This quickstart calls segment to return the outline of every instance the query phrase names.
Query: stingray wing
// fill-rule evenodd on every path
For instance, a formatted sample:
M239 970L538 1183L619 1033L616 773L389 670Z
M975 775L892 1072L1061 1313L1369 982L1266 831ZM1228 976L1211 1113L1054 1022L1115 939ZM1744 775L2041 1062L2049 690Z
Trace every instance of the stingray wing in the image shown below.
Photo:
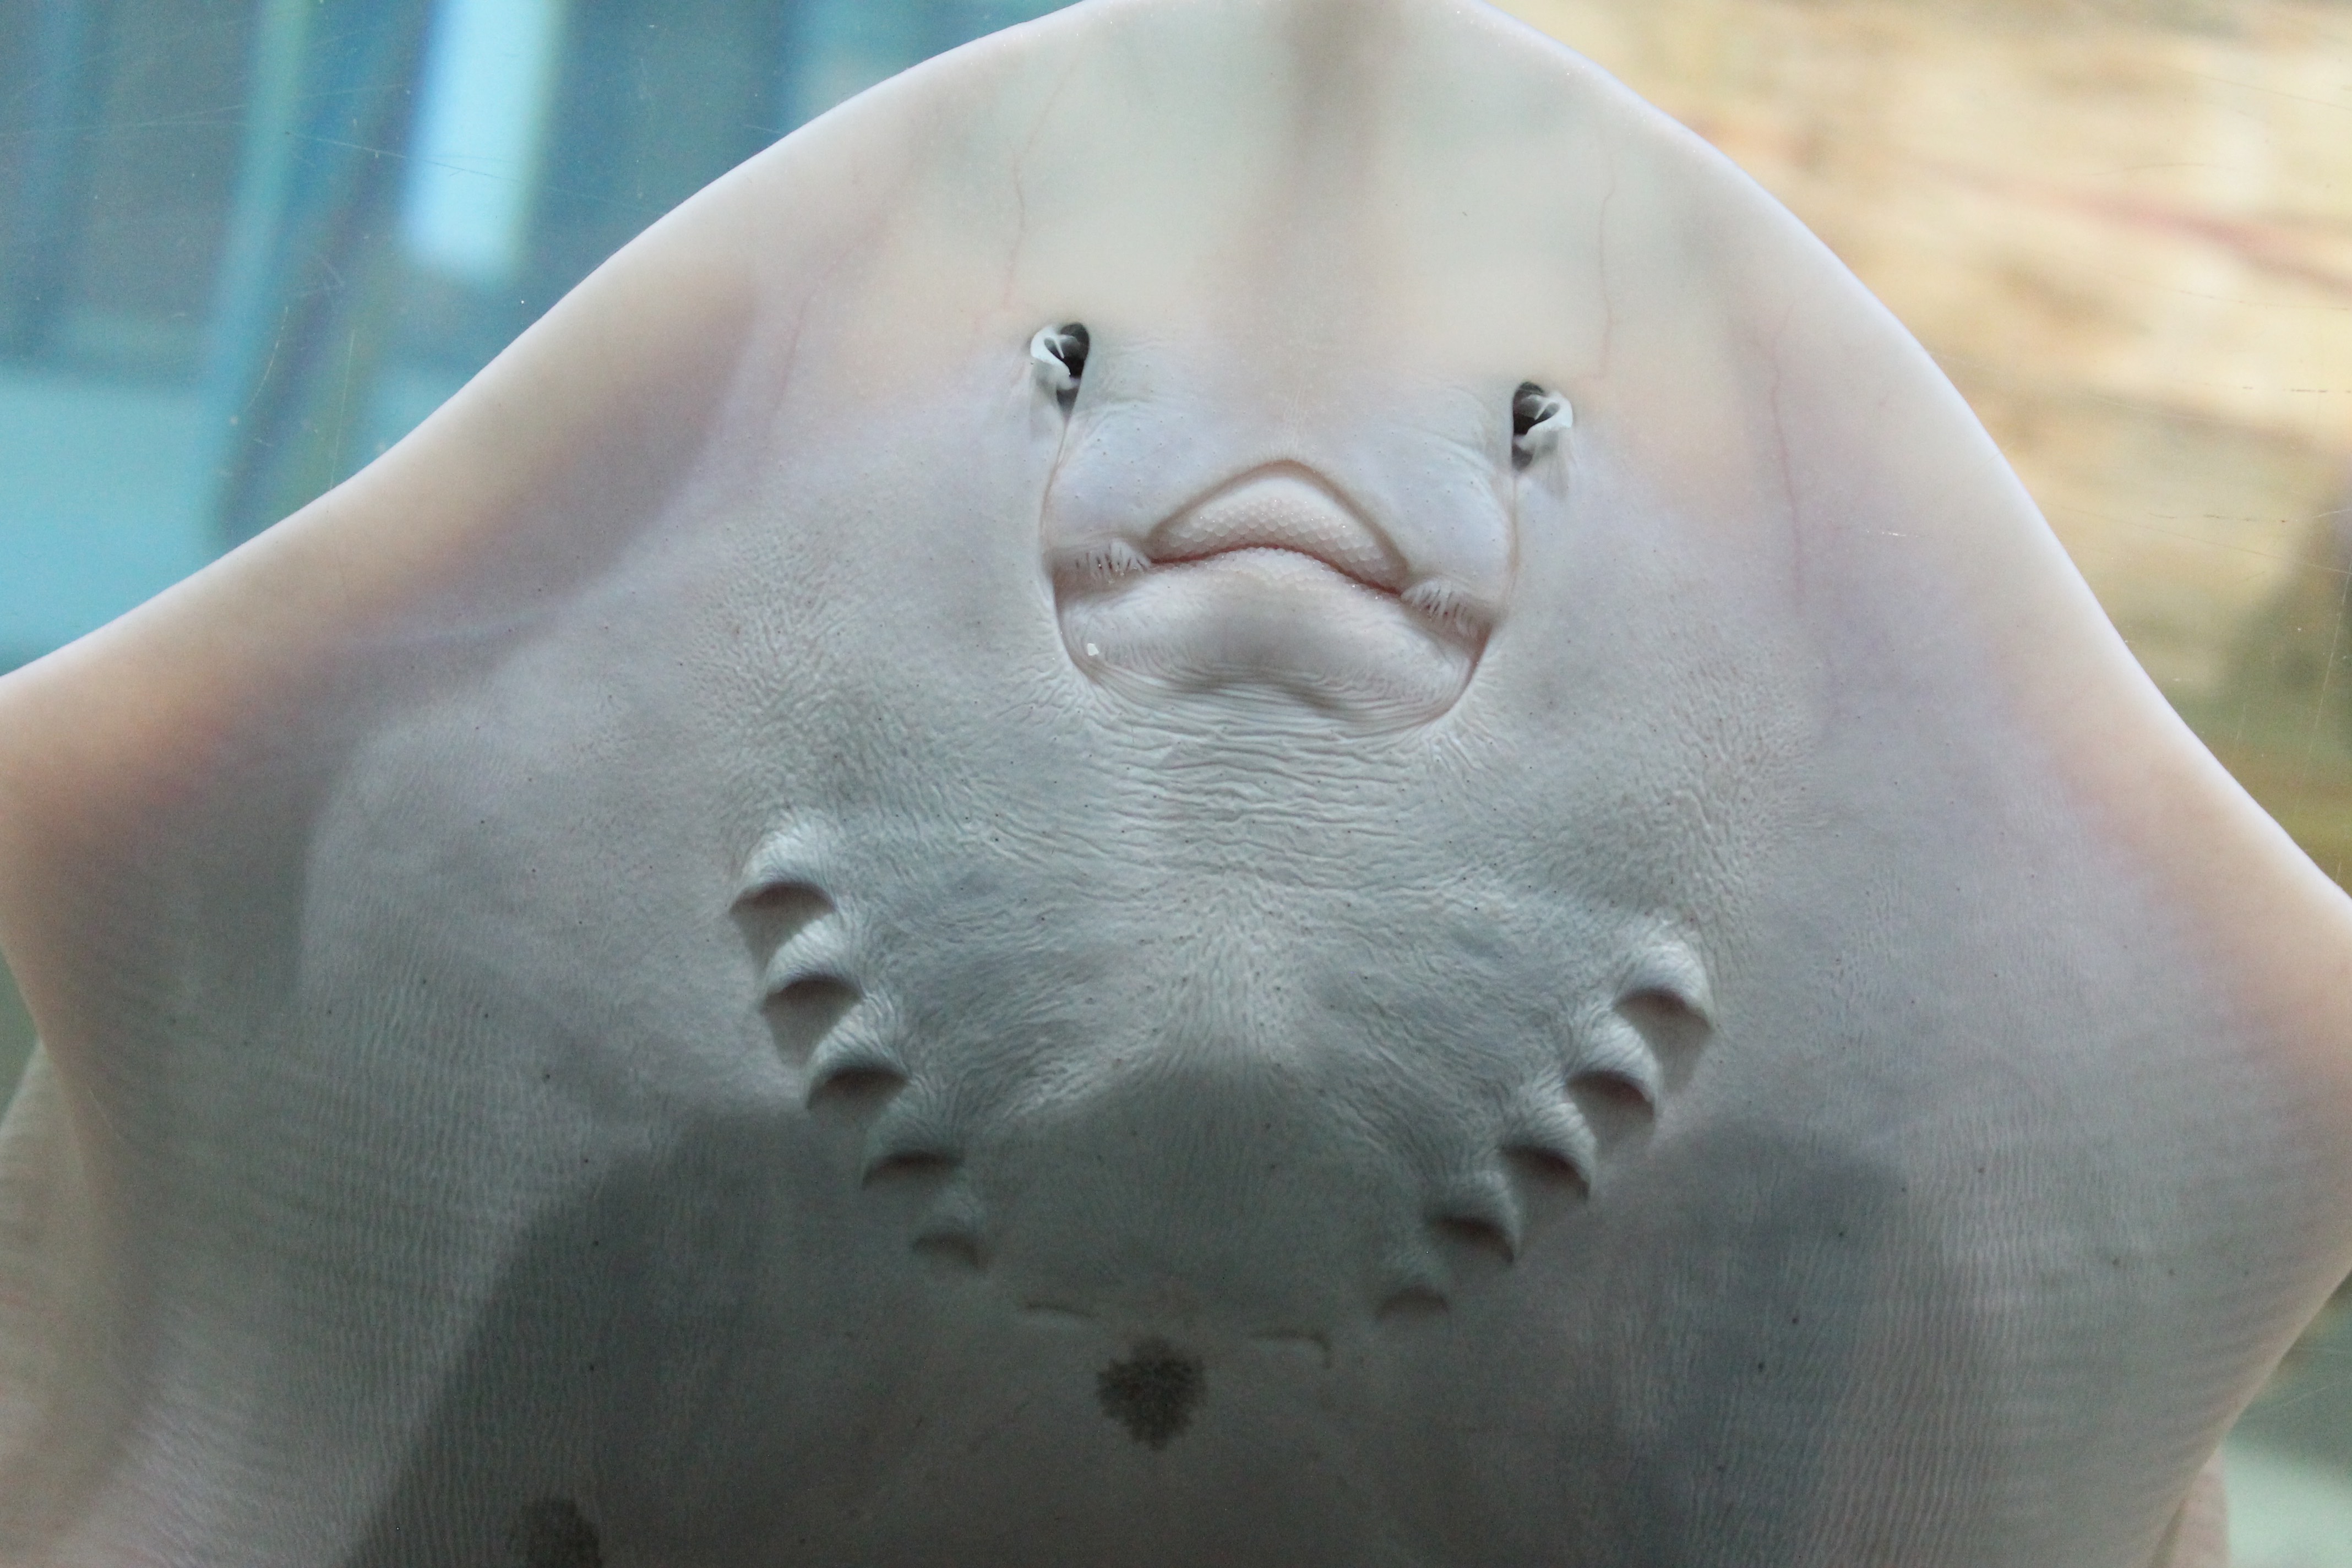
M301 1110L342 1047L395 1065L405 1024L358 1018L324 1057L301 1043L308 865L320 811L370 732L446 687L451 669L496 662L608 579L633 542L664 523L729 391L749 325L751 257L723 202L679 214L601 271L387 458L298 515L120 621L0 682L0 936L43 1042L1 1140L0 1554L18 1562L146 1561L166 1542L230 1542L253 1560L331 1561L369 1488L333 1482L326 1505L209 1473L252 1442L286 1456L320 1438L299 1421L268 1436L255 1418L288 1395L260 1341L316 1333L346 1349L377 1339L409 1385L338 1388L354 1424L316 1458L355 1477L390 1463L384 1446L431 1383L435 1322L363 1283L447 1266L461 1293L469 1227L497 1229L513 1193L489 1175L476 1211L465 1136L437 1147L420 1119L376 1122L408 1152L377 1163L364 1122ZM332 1234L344 1199L375 1208L389 1228L355 1248ZM351 1316L323 1324L302 1303L339 1275L355 1294ZM182 1328L230 1301L256 1339ZM420 1008L416 1026L452 1026Z
M1612 302L1604 373L1581 388L1569 478L1523 524L1572 548L1527 558L1514 618L1559 634L1520 685L1506 626L1481 680L1529 718L1580 694L1549 763L1574 780L1591 756L1640 757L1636 842L1716 846L1672 905L1715 907L1741 935L1720 942L1718 1054L1660 1118L1689 1136L1679 1172L1632 1204L1690 1217L1629 1244L1616 1289L1650 1305L1676 1298L1668 1274L1711 1255L1719 1295L1619 1326L1660 1427L1655 1455L1785 1419L1786 1444L1743 1490L1808 1502L1804 1547L1829 1561L2146 1561L2192 1476L2344 1266L2347 902L2225 775L2136 667L2014 479L1928 357L1785 214L1688 142L1628 136L1613 149L1614 203L1587 274ZM1801 1383L1811 1366L1830 1428L1775 1415L1756 1368ZM1969 1543L1927 1529L1927 1490L1968 1476ZM1851 1302L1832 1353L1805 1328ZM1749 1538L1756 1561L1798 1550L1769 1531ZM1654 1386L1662 1366L1692 1369L1673 1395ZM1615 813L1594 781L1580 811Z

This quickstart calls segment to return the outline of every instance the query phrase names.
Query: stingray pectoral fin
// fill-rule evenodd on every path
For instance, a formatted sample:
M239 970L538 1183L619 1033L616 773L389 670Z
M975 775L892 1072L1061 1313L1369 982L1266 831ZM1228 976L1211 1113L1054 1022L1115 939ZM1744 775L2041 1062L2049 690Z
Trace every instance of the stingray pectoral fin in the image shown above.
M0 945L43 1043L0 1136L0 1562L46 1561L66 1541L101 1562L137 1555L90 1536L110 1507L90 1489L121 1460L139 1381L163 1349L152 1316L154 1259L188 1242L199 1271L222 1227L208 1194L155 1173L187 1157L219 1159L240 1124L282 1138L302 1114L277 1115L221 1066L240 1061L262 1072L286 1051L306 868L320 797L373 725L413 704L456 650L494 647L572 601L655 525L732 385L749 310L747 249L726 233L744 204L706 200L682 208L574 291L406 440L329 495L107 627L0 679ZM281 1226L262 1232L275 1257L311 1240ZM184 1446L160 1427L139 1440Z
M2099 1007L2116 1017L2137 996L2168 996L2173 1027L2197 1038L2167 1065L2158 1030L2141 1036L2137 1082L2115 1085L2116 1107L2242 1095L2250 1108L2228 1132L2245 1141L2211 1184L2269 1187L2283 1271L2260 1287L2294 1294L2306 1320L2352 1265L2352 1208L2337 1196L2352 1185L2352 904L2215 760L2140 668L2012 471L1916 343L1893 339L1864 354L1868 336L1893 325L1843 278L1809 272L1775 352L1779 428L1807 539L1807 590L1819 598L1915 595L1949 618L1941 638L1964 629L1973 650L1958 658L1950 643L1923 638L1907 668L1889 672L1875 719L1891 734L1919 711L1972 704L1979 731L2015 722L2021 770L2048 769L2049 784L2036 805L2073 845L2114 868L2102 892L2109 974ZM1905 813L1922 840L1955 815L1951 803L1922 800ZM1826 645L1861 671L1874 654L1842 632ZM2024 930L2034 917L2015 902L2002 917ZM2282 1323L2270 1355L2283 1353L2293 1332ZM2014 831L2000 852L2017 854L2029 835ZM2166 952L2195 954L2193 971L2163 957Z
M2217 1455L2201 1469L2169 1528L2151 1568L2228 1568L2227 1501L2221 1458Z
M2266 1132L2294 1152L2296 1190L2312 1201L2310 1247L2332 1247L2314 1273L2313 1313L2352 1262L2352 1210L2334 1197L2352 1183L2352 903L2201 743L2137 665L2046 529L2019 538L1968 538L1938 564L1967 583L1992 625L2013 633L1996 645L2002 677L2013 683L2021 709L2049 744L2086 827L2126 853L2148 879L2145 889L2207 955L2206 969L2239 1026L2230 1042L2215 1040L2207 1065L2216 1075L2231 1072L2230 1047L2245 1050L2244 1062L2294 1087L2287 1109ZM2118 949L2129 954L2155 933L2119 931Z
M2140 670L2015 478L1913 344L1860 353L1874 310L1832 310L1826 272L1807 289L1775 351L1776 430L1805 525L1804 593L1858 610L1822 643L1864 684L1885 680L1858 753L1876 767L1909 722L1932 713L2035 783L2024 805L1977 824L1987 858L2010 865L1978 917L2015 936L2006 953L1965 981L1948 973L1932 983L1988 1010L2012 1009L2020 1039L2048 1031L2016 1068L2044 1135L2086 1152L2089 1127L2105 1120L2135 1141L2136 1241L2106 1254L2117 1276L2159 1259L2187 1329L2150 1392L2170 1380L2170 1411L2147 1422L2128 1466L2185 1496L2198 1457L2208 1454L2352 1263L2352 904L2226 773ZM1872 597L1891 605L1899 591L1948 618L1903 662L1844 631ZM1875 792L1855 796L1920 846L1935 843L1969 811L1958 798L1924 790L1905 804ZM2059 1179L2007 1222L2008 1234L2087 1255L2052 1217ZM2029 948L2096 937L2036 981ZM2166 1126L2196 1127L2196 1154L2151 1155ZM2100 1064L2067 1094L2054 1091L2067 1060ZM2072 913L2042 905L2071 879ZM1924 975L1926 953L1905 951L1895 962ZM2074 861L2060 874L2037 842ZM2161 1517L2141 1524L2152 1552Z
M68 1511L77 1487L100 1457L107 1429L108 1384L89 1375L109 1325L94 1292L100 1234L70 1125L70 1108L47 1055L37 1047L0 1128L0 1561L16 1561Z
M2306 1209L2309 1256L2318 1257L2305 1317L2315 1314L2352 1262L2352 1214L2334 1195L2352 1185L2352 905L2168 711L2155 716L2180 731L2168 759L2177 776L2169 789L2107 778L2120 829L2149 846L2149 858L2198 921L2244 1031L2248 1061L2293 1089L2268 1131L2289 1154L2279 1169ZM2120 744L2105 757L2079 759L2090 770L2118 774L2137 761Z
M724 181L599 269L396 447L328 495L110 626L0 679L0 942L58 1068L70 1079L89 1049L87 997L135 984L142 937L173 923L164 889L187 895L202 877L173 836L188 805L299 753L356 660L407 651L543 609L604 565L661 512L661 498L707 438L713 409L730 392L751 306L747 247L727 231L744 205L717 198Z

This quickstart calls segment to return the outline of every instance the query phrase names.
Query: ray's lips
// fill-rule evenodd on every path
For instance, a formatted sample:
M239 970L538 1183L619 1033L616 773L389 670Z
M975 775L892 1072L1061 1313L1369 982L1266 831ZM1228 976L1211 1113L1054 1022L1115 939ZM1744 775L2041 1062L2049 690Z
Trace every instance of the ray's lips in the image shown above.
M1151 571L1221 563L1239 565L1255 553L1278 572L1280 556L1314 563L1361 588L1402 602L1433 631L1475 647L1491 628L1492 610L1458 585L1434 576L1417 581L1405 556L1386 534L1311 469L1295 462L1276 462L1242 474L1183 507L1153 527L1139 544L1117 537L1063 547L1053 564L1057 589L1075 595L1117 588L1123 580Z
M1449 709L1468 685L1496 619L1494 602L1417 566L1393 539L1313 470L1292 461L1250 469L1183 505L1141 533L1103 532L1055 542L1049 520L1047 561L1066 650L1080 673L1130 698L1153 704L1209 700L1234 711L1311 711L1378 731L1428 721Z
M1144 553L1154 565L1176 564L1247 549L1285 549L1316 561L1370 587L1398 595L1406 585L1403 557L1380 531L1307 471L1294 465L1283 465L1243 476L1158 525L1145 542Z

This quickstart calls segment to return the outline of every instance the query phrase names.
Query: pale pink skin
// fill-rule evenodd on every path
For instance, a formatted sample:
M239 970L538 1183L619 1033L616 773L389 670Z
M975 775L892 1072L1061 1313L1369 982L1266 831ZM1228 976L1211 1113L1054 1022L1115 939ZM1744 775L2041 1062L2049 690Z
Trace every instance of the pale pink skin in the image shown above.
M1580 60L1490 13L1442 0L1096 0L887 83L723 179L621 254L401 447L337 492L119 624L0 683L0 933L46 1046L0 1140L0 1561L40 1565L566 1563L634 1564L1780 1564L2113 1568L2218 1563L2217 1493L2195 1479L2234 1415L2352 1258L2352 910L2183 731L2129 658L1985 436L1919 349L1797 224L1716 155ZM1088 327L1082 375L1040 360L1040 331ZM1514 450L1512 400L1524 382L1559 404Z

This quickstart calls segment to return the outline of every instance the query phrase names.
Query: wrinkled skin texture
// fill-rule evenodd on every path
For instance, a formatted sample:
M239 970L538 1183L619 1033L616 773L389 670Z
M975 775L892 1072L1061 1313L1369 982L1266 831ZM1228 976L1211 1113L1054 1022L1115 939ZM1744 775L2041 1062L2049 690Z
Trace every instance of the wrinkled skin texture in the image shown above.
M2345 902L2200 751L2133 665L1980 429L1924 355L1815 241L1719 158L1581 61L1486 11L1441 0L1097 0L886 83L730 175L630 246L403 445L332 495L118 625L0 683L0 935L45 1038L0 1145L0 1556L33 1564L1775 1564L2115 1568L2218 1563L2218 1494L2197 1479L2225 1427L2352 1258L2352 926Z

